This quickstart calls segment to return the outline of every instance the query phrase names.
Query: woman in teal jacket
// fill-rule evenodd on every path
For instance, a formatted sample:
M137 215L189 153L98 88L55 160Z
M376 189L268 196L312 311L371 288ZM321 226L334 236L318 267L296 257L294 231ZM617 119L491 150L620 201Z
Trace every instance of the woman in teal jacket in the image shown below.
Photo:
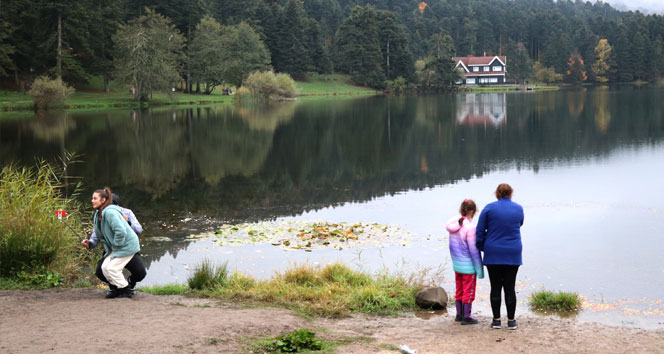
M106 188L97 190L93 193L91 202L94 209L96 210L93 218L94 222L94 230L99 240L103 244L105 251L104 260L101 267L104 275L110 284L114 285L117 289L111 292L105 297L109 298L122 297L131 297L130 287L122 272L127 263L140 251L140 245L136 234L123 217L121 210L118 206L112 205L112 194L110 188Z

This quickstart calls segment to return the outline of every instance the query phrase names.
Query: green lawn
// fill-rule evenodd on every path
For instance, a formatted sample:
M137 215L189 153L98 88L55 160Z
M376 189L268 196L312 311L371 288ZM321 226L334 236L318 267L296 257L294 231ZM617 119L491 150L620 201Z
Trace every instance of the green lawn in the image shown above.
M104 109L124 107L128 107L176 105L198 105L203 104L228 105L233 103L233 96L221 96L221 90L214 91L211 95L199 94L174 93L170 96L165 93L155 92L151 100L147 103L135 102L127 87L111 81L110 86L111 92L107 93L102 91L103 85L101 78L95 77L87 84L78 88L69 100L65 108L78 110L85 109ZM369 95L377 93L374 89L352 85L349 75L337 74L316 74L309 76L306 80L296 82L299 96L338 96ZM28 110L32 109L33 101L29 95L15 91L0 91L0 111L7 111Z
M326 95L366 95L375 94L377 90L365 87L355 86L351 81L349 75L337 74L313 74L304 81L296 81L299 96Z

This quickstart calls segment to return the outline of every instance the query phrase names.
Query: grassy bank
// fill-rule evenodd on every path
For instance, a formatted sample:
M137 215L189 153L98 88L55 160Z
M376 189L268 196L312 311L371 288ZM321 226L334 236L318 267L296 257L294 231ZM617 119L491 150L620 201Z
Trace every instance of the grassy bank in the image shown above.
M74 94L67 102L64 108L72 110L149 107L173 105L199 105L204 104L229 105L233 103L233 96L221 96L221 90L217 90L210 95L200 94L190 94L177 92L170 95L160 92L155 92L149 102L145 103L136 102L126 87L112 82L110 88L111 92L106 93L102 89L102 82L97 78L93 78L90 84L78 88ZM303 81L297 82L298 95L303 96L365 95L375 94L375 90L368 88L353 85L348 75L336 74L313 74ZM17 91L0 91L0 111L8 111L29 110L33 109L33 100L31 96Z
M341 264L330 265L323 268L304 265L295 266L282 273L278 273L271 280L258 280L238 273L228 274L225 266L212 267L204 262L193 274L188 285L170 285L141 288L142 291L158 295L173 294L212 297L227 301L244 303L249 305L274 306L293 309L307 315L324 316L341 316L353 313L365 313L385 315L393 315L416 309L415 293L423 287L418 282L399 275L382 274L374 277L351 269Z
M355 86L351 81L349 75L337 74L314 74L309 76L306 80L296 82L298 90L298 95L303 96L332 95L368 95L375 94L377 90L365 87Z

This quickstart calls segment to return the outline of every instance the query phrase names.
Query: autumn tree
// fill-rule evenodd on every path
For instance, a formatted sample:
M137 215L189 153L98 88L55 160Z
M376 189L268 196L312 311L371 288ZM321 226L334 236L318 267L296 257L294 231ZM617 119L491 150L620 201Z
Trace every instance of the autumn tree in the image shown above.
M608 75L610 68L610 58L612 49L609 44L607 39L600 39L595 49L595 62L592 66L592 71L594 75L597 82L604 83L608 81Z
M167 90L174 86L180 79L179 73L184 59L183 48L185 40L169 19L147 8L145 15L131 21L126 25L122 25L114 37L116 51L114 59L116 77L123 82L132 85L136 91L135 96L136 101L147 101L153 90Z
M580 54L576 53L572 53L569 58L568 61L567 80L574 83L579 83L587 80L587 77L585 69L585 65L583 59Z
M554 67L546 67L539 61L534 63L533 68L534 73L536 81L543 82L548 84L562 81L562 74L556 73Z

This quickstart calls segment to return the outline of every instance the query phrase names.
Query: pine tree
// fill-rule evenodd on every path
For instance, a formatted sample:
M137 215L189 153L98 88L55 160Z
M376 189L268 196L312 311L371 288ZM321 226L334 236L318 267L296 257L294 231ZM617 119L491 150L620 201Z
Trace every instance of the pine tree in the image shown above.
M567 80L574 83L579 83L587 80L587 77L585 69L585 65L583 59L580 54L574 53L569 57L568 61Z

